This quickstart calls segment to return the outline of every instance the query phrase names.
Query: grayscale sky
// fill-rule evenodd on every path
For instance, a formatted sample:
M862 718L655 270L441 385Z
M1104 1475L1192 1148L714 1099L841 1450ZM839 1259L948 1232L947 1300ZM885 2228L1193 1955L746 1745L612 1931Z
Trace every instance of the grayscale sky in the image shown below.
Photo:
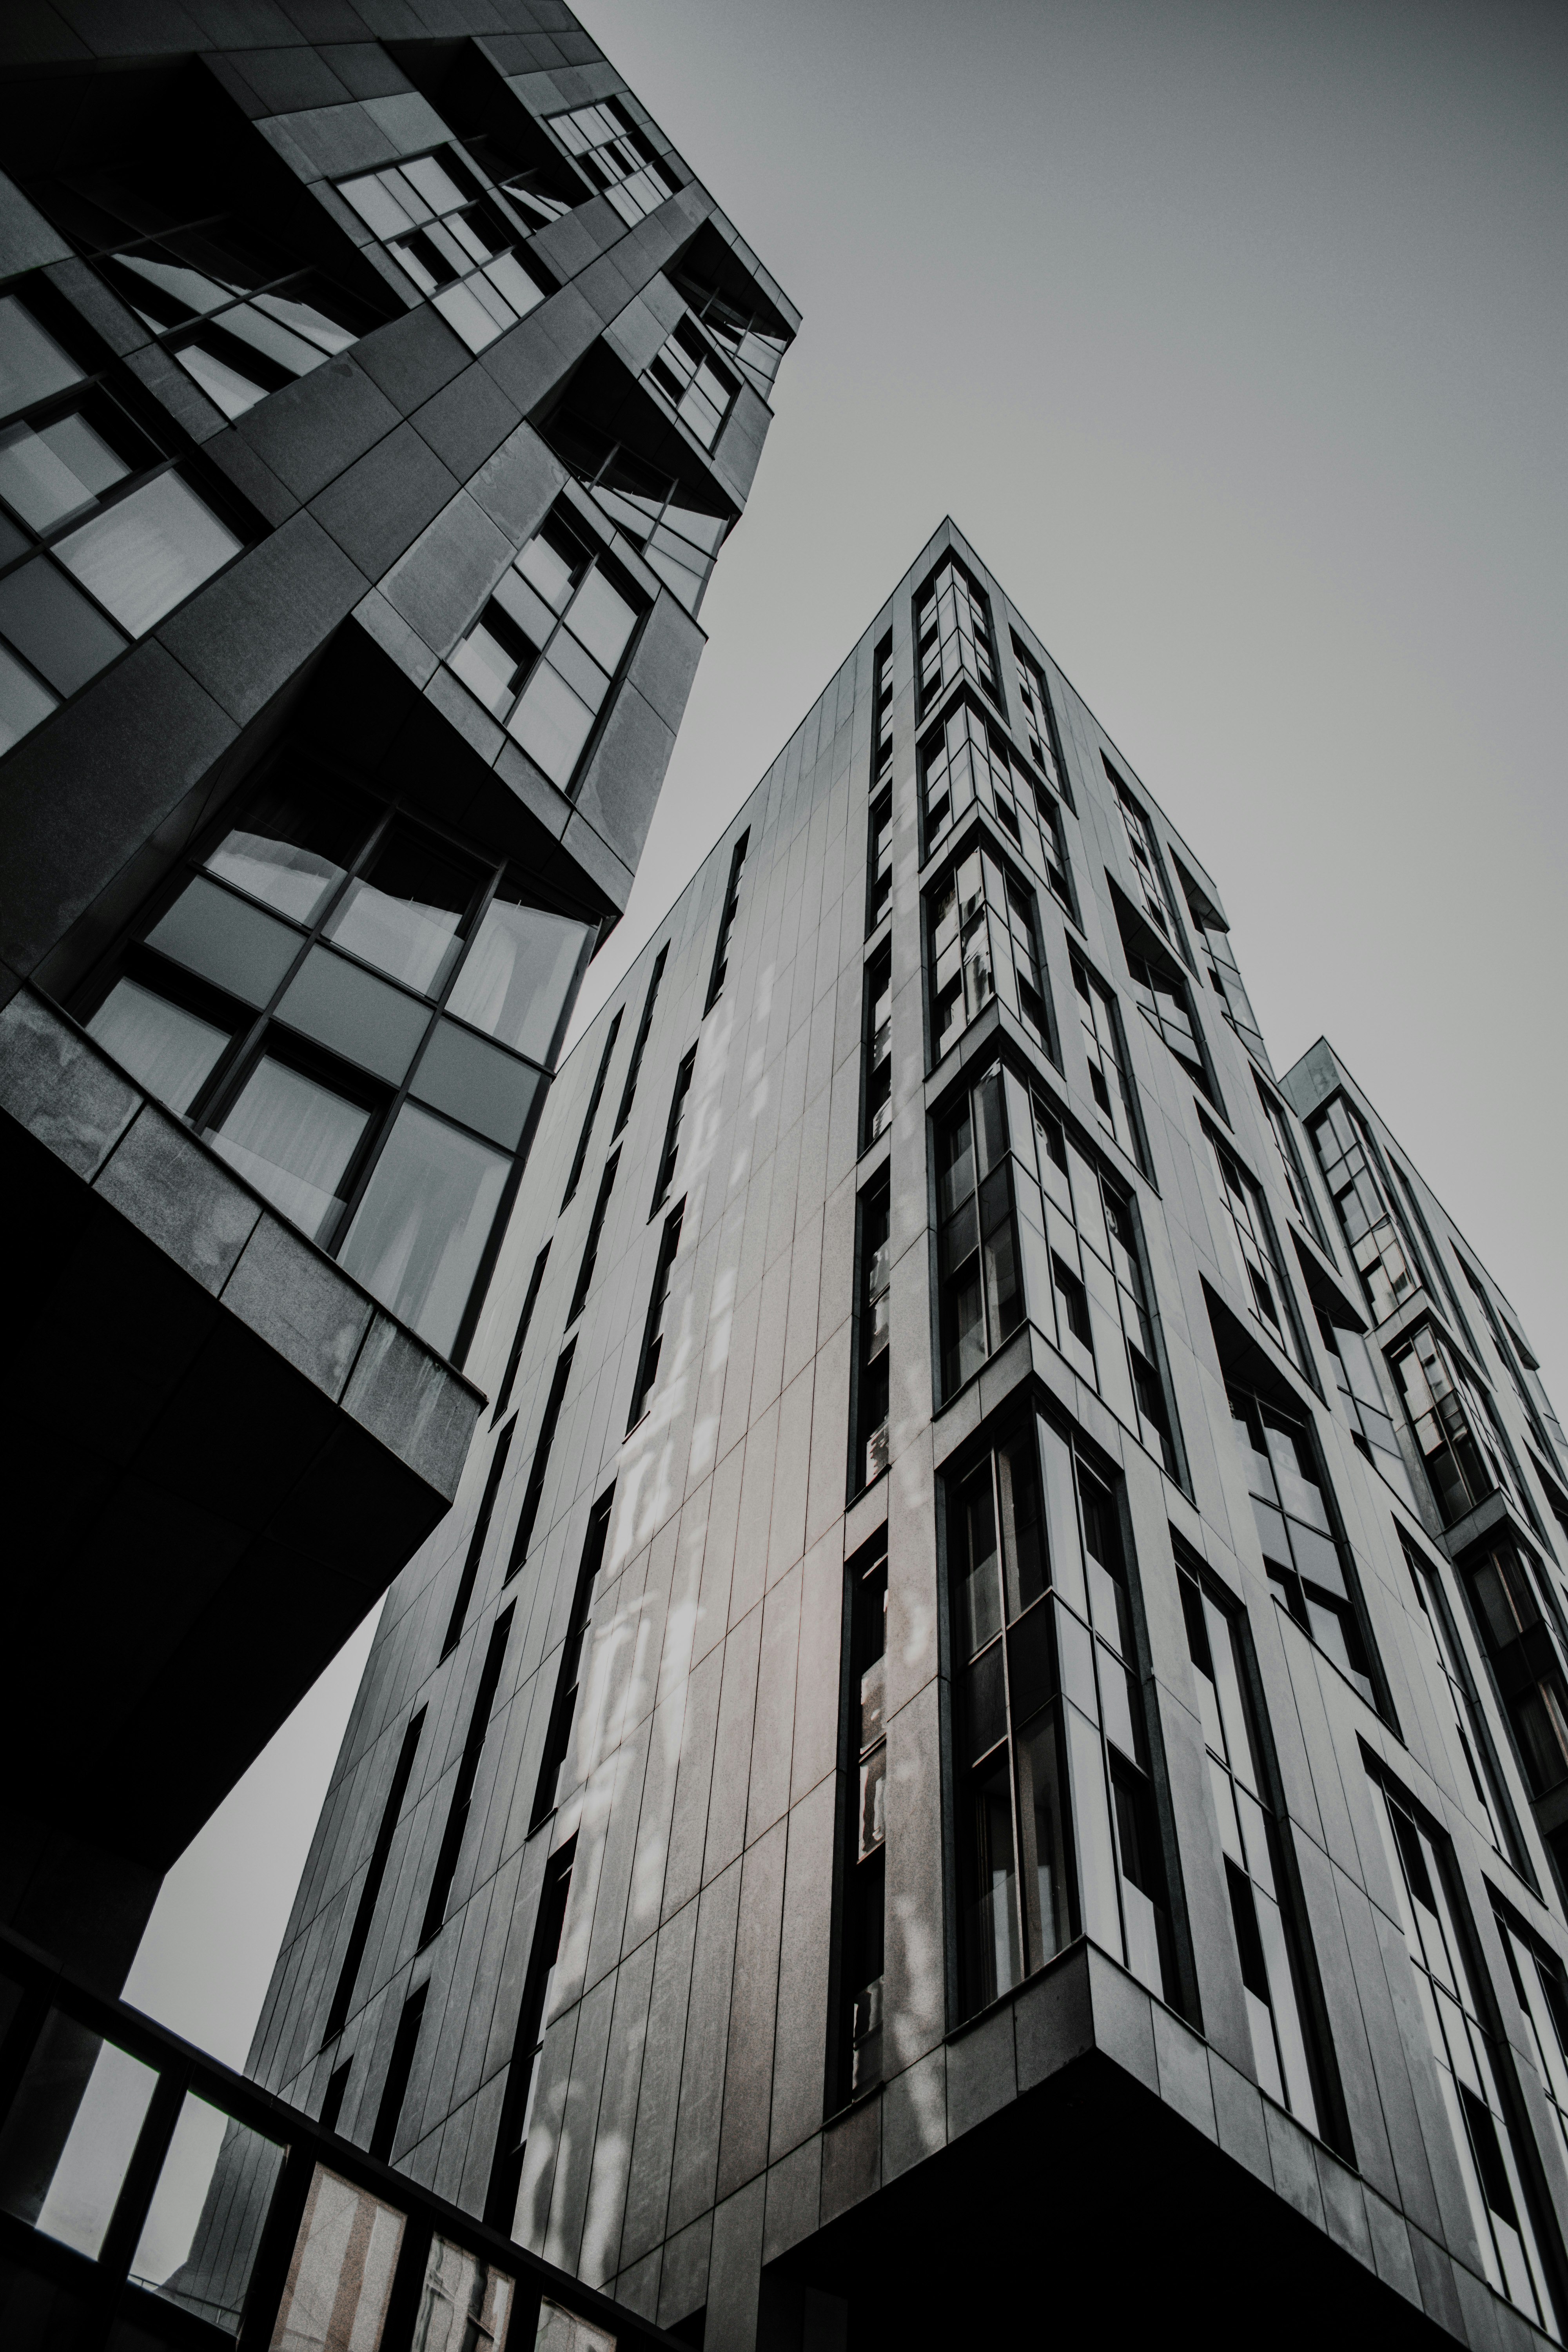
M1568 1255L1563 1244L1565 811L1563 732L1568 364L1568 10L1525 5L1251 0L575 0L582 19L805 314L749 510L724 553L702 618L711 635L627 915L591 971L577 1025L591 1016L944 512L969 536L1221 887L1239 961L1280 1067L1325 1032L1515 1303L1560 1408L1568 1408ZM346 1654L170 1878L130 1995L226 2057L244 2051L358 1674Z

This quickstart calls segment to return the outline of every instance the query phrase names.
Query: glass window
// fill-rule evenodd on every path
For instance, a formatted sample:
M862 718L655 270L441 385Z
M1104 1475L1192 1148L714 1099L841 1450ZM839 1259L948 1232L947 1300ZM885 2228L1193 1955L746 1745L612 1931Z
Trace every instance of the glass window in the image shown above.
M938 1059L996 995L1044 1051L1052 1050L1044 976L1037 937L1034 894L1005 869L988 849L977 846L938 881L928 900L931 967L933 1048Z
M1102 753L1102 764L1113 789L1139 889L1139 899L1143 912L1165 938L1179 945L1181 937L1164 874L1149 820Z
M9 415L84 381L83 372L15 295L0 296L0 417Z
M1266 1570L1277 1598L1306 1633L1344 1673L1369 1705L1375 1706L1369 1652L1355 1593L1348 1549L1339 1538L1311 1435L1300 1416L1232 1383L1227 1390L1234 1428L1245 1468Z
M350 1166L370 1120L370 1111L270 1055L262 1057L208 1140L275 1207L313 1240L327 1236L337 1214Z
M360 795L322 777L285 772L272 779L247 810L243 824L230 830L205 861L207 870L303 924L312 922L344 877L370 831L377 811Z
M726 982L730 950L738 909L741 886L749 844L749 829L738 839L732 853L724 901L704 1009L704 1018L720 998Z
M436 2232L426 2263L414 2337L417 2352L493 2352L504 2343L513 2294L513 2281L483 2260Z
M1568 1776L1568 1676L1564 1676L1563 1627L1551 1582L1521 1544L1500 1540L1481 1552L1466 1554L1459 1576L1531 1797L1540 1798L1558 1788Z
M283 2161L283 2149L191 2092L184 2101L132 2263L130 2275L133 2283L234 2336L238 2331L252 2269Z
M918 600L914 616L922 712L946 688L962 677L971 679L1000 708L987 601L954 558L946 558Z
M1376 1323L1384 1320L1405 1304L1423 1284L1421 1266L1384 1192L1371 1141L1358 1118L1342 1096L1312 1121L1309 1129L1345 1237Z
M437 992L459 952L461 926L477 892L478 877L471 869L445 856L419 835L395 823L383 837L363 874L352 882L326 925L327 938L410 987L429 994Z
M864 977L862 1150L889 1129L892 1116L892 1072L890 1026L891 1003L890 944L884 944L867 965Z
M1488 1400L1458 1355L1428 1323L1393 1351L1389 1360L1405 1400L1407 1416L1424 1460L1432 1491L1445 1525L1454 1526L1490 1494L1500 1490L1519 1500L1518 1486Z
M1428 1679L1431 1687L1446 1698L1452 1747L1458 1758L1458 1785L1462 1794L1468 1794L1480 1812L1495 1849L1517 1869L1520 1860L1511 1811L1503 1790L1491 1741L1457 1626L1451 1618L1440 1570L1415 1549L1402 1528L1396 1530L1408 1570L1429 1664L1436 1670Z
M2 645L0 645L0 755L37 725L58 707L58 698L38 680Z
M846 1567L849 1631L846 1662L849 1690L839 1769L847 1782L838 1941L839 2013L837 2021L835 2063L840 2101L856 2097L882 2080L883 1973L885 1936L885 1866L887 1549L885 1532Z
M703 278L701 263L689 258L689 266L668 273L709 332L733 359L764 399L770 398L781 360L792 339L781 317L770 308L760 307L760 294L748 300L733 289L724 293Z
M1215 1097L1185 982L1174 973L1163 971L1133 953L1126 956L1133 995L1143 1017L1211 1102Z
M24 659L61 696L73 694L124 650L124 637L47 560L40 559L10 571L0 582L0 627Z
M316 945L309 953L277 1006L277 1018L395 1086L406 1073L429 1025L427 1007L323 946Z
M1400 1921L1420 1996L1418 2006L1436 2068L1440 2095L1464 2186L1481 2260L1489 2283L1536 2324L1554 2335L1558 2328L1516 2153L1501 2070L1504 2060L1489 2015L1484 2017L1469 1960L1471 1939L1449 1877L1447 1851L1404 1799L1384 1785L1375 1808L1384 1834Z
M886 1173L866 1194L860 1205L858 1252L857 1423L851 1484L853 1489L870 1485L889 1465L890 1297L890 1190Z
M405 2219L394 2209L318 2164L312 2177L271 2340L270 2352L376 2352L385 2322Z
M876 739L873 763L873 778L880 778L890 765L893 747L892 639L889 636L884 638L876 649L873 672L873 705Z
M591 493L599 508L641 552L644 560L690 613L697 612L721 544L735 519L731 509L720 507L718 491L706 483L686 485L568 407L549 421L544 436L555 453Z
M338 193L351 205L420 294L427 298L473 352L481 351L545 299L546 288L516 252L527 235L491 198L468 161L449 149L338 183Z
M679 1067L667 1123L666 1132L650 1215L656 1213L668 1196L679 1162L688 1100L693 1078L697 1048L693 1046L683 1058Z
M1012 643L1026 718L1026 729L1030 754L1037 766L1042 769L1052 789L1071 807L1072 797L1057 748L1056 731L1043 671L1015 633Z
M629 1060L626 1077L612 1134L618 1135L626 1126L631 1114L641 1068L652 1025L668 951L668 940L660 948L655 960Z
M86 1025L89 1034L154 1097L180 1114L186 1113L230 1042L230 1033L202 1019L132 979L121 978Z
M702 447L711 450L740 389L735 379L716 362L697 328L688 320L680 320L646 372L654 383L670 401Z
M1289 1114L1255 1071L1255 1086L1275 1150L1281 1177L1291 1206L1304 1228L1331 1256L1297 1146Z
M1384 1398L1372 1351L1364 1333L1347 1323L1342 1307L1336 1320L1321 1307L1318 1314L1319 1328L1332 1365L1340 1403L1357 1446L1418 1519L1421 1515L1415 1486L1395 1435L1394 1423Z
M444 1353L453 1345L510 1167L507 1157L409 1103L400 1112L350 1228L341 1255L342 1265L393 1312Z
M297 932L201 876L188 883L178 898L147 934L147 945L253 1005L267 1004L298 957L301 942Z
M660 1242L628 1425L628 1430L643 1416L657 1382L660 1364L671 1275L679 1247L685 1202L680 1202L667 1219Z
M674 175L619 100L607 98L598 102L549 117L550 126L585 174L591 185L602 193L627 225L635 225L675 192Z
M1500 1908L1495 1915L1514 1986L1520 2000L1542 2084L1566 2145L1568 2141L1568 1989L1560 1958Z
M616 2339L613 2334L560 2305L546 2296L542 2299L533 2352L616 2352Z
M1220 1197L1226 1213L1221 1231L1229 1243L1238 1283L1256 1320L1303 1376L1310 1377L1304 1348L1299 1332L1294 1304L1259 1186L1213 1133L1205 1128L1218 1179Z
M1058 814L1051 794L1031 774L1007 740L967 695L949 713L939 732L928 738L921 749L921 772L926 853L929 856L970 806L977 801L997 819L1033 870L1069 915L1075 917Z
M884 792L872 803L868 819L868 882L867 934L878 928L890 908L892 891L892 807L890 792Z
M37 427L21 422L0 431L0 496L36 532L44 533L95 503L99 493L127 475L131 467L85 415L75 410Z
M0 2135L0 2209L92 2260L101 2250L158 2079L154 2070L57 2010L47 2020Z
M240 551L240 541L174 472L163 472L56 544L58 558L133 637L140 636Z

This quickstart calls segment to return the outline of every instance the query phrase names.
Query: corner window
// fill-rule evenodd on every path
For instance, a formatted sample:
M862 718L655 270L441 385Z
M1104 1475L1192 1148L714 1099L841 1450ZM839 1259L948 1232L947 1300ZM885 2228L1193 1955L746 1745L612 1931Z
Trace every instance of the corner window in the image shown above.
M1173 1941L1143 1696L1133 1643L1131 1571L1114 1490L1055 1423L1032 1413L948 1490L946 1558L952 1633L952 1730L958 1841L961 2003L967 2016L1012 1989L1081 1932L1089 1936L1164 2000L1176 2000Z
M999 707L1000 700L987 601L953 557L944 561L916 602L915 632L921 710L928 709L942 691L965 677Z
M605 195L625 222L633 226L677 190L673 173L619 99L610 98L547 118L550 126L593 186Z
M1226 1217L1221 1230L1230 1244L1237 1279L1256 1320L1304 1378L1311 1379L1291 1295L1260 1188L1213 1131L1205 1128Z
M449 657L450 667L552 782L567 790L620 668L640 614L642 601L630 581L559 508L506 571L476 624Z
M1059 818L1050 794L1031 776L999 730L991 724L976 704L966 696L921 748L922 809L926 856L931 856L969 808L978 802L997 820L1037 877L1076 921Z
M480 352L545 299L548 290L536 264L526 267L516 249L527 236L477 176L471 164L449 147L337 184L339 194L353 208L401 272L433 305L473 352Z
M1282 1181L1293 1211L1305 1230L1331 1258L1329 1246L1299 1151L1289 1113L1255 1070L1253 1078L1278 1161Z
M891 943L885 943L866 966L863 980L862 1046L862 1094L861 1150L865 1150L890 1127L892 1116L891 997Z
M648 378L669 401L702 447L711 451L739 393L738 382L712 355L695 324L685 319L674 330L647 371Z
M1421 1267L1388 1200L1369 1138L1345 1099L1339 1096L1308 1128L1339 1220L1375 1322L1382 1322L1404 1306L1422 1285Z
M1560 1788L1568 1776L1568 1681L1563 1664L1563 1628L1549 1580L1522 1545L1504 1539L1463 1559L1458 1573L1530 1793L1537 1800ZM1560 1848L1548 1832L1548 1843L1556 1857Z
M1137 1165L1144 1164L1119 1010L1113 994L1075 952L1069 960L1078 1000L1090 1088L1101 1127Z
M735 518L710 484L681 480L644 457L638 449L568 407L556 414L541 429L547 443L687 610L697 613L720 548ZM658 420L654 404L639 394L650 420Z
M709 246L705 253L700 244L695 246L681 268L668 272L671 280L713 340L729 354L764 400L769 399L779 367L793 338L784 320L745 279L734 279L725 290L710 281L707 272L710 258L719 271L735 268L727 247L721 261Z
M170 464L158 446L97 378L89 376L19 298L6 294L0 304L0 752L10 748L241 551L242 541Z
M999 999L1045 1053L1052 1054L1052 1041L1036 924L1034 895L985 848L977 845L939 879L927 897L931 996L932 1054L937 1061L994 997Z
M1369 1651L1347 1549L1337 1531L1312 1435L1300 1414L1233 1383L1227 1389L1234 1430L1245 1469L1266 1570L1278 1601L1351 1681L1369 1706L1376 1706Z
M1230 945L1228 926L1179 864L1178 869L1192 921L1198 937L1203 970L1227 1021L1257 1060L1269 1067L1266 1046ZM1260 1080L1259 1092L1268 1100Z
M1148 818L1103 753L1100 761L1113 791L1124 831L1132 868L1138 881L1140 907L1159 931L1175 946L1183 943L1164 872Z
M1402 1529L1395 1529L1407 1569L1429 1666L1435 1669L1429 1686L1446 1699L1451 1743L1458 1760L1458 1784L1462 1793L1468 1790L1496 1851L1517 1870L1521 1864L1512 1811L1505 1792L1490 1736L1458 1627L1450 1612L1441 1570L1415 1547Z
M1031 758L1045 774L1051 788L1070 808L1074 803L1058 744L1058 738L1043 670L1014 632L1011 641L1025 715L1025 730Z
M1492 1492L1502 1491L1519 1501L1519 1491L1489 1403L1454 1350L1427 1323L1392 1352L1390 1360L1444 1525L1455 1526Z
M890 1391L890 1184L886 1171L860 1199L857 1246L855 1412L851 1452L851 1494L870 1486L888 1466Z
M1184 979L1131 952L1126 959L1134 999L1143 1018L1210 1102L1217 1104L1215 1092Z
M1394 1424L1376 1370L1373 1354L1363 1330L1348 1320L1348 1309L1342 1306L1331 1313L1321 1303L1317 1309L1320 1332L1331 1364L1341 1406L1357 1447L1418 1520L1421 1515L1415 1486L1400 1449Z

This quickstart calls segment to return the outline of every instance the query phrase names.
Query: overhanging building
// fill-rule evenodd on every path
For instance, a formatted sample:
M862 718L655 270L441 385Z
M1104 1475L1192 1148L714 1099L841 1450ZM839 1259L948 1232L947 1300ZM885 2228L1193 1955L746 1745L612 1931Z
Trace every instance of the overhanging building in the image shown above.
M1519 1318L1325 1045L1276 1077L1231 952L1222 894L970 546L944 524L826 689L578 1045L552 1092L468 1366L489 1401L454 1510L388 1598L251 2059L259 2080L595 2285L709 2347L969 2341L1018 2313L1121 2343L1188 2318L1209 2336L1520 2346L1561 2333L1568 2115L1563 1633L1568 1458Z

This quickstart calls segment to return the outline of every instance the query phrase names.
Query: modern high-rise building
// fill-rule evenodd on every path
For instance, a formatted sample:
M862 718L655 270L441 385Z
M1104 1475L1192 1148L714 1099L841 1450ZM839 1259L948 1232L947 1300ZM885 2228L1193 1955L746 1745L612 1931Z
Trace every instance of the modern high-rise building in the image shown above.
M703 591L752 482L797 313L560 0L153 5L0 9L0 1166L14 1234L8 1548L18 1567L4 1613L15 1673L1 1730L0 1921L116 1990L167 1866L450 1504L483 1399L463 1370L584 968L625 905L701 646Z
M467 1365L488 1402L455 1508L390 1592L251 2056L254 2075L521 2242L687 2339L733 2351L1043 2336L1124 2344L1188 2329L1206 2339L1522 2347L1563 2333L1568 2200L1568 1454L1520 1318L1325 1044L1276 1076L1233 956L1221 891L957 530L942 525L574 1047L551 1094Z

